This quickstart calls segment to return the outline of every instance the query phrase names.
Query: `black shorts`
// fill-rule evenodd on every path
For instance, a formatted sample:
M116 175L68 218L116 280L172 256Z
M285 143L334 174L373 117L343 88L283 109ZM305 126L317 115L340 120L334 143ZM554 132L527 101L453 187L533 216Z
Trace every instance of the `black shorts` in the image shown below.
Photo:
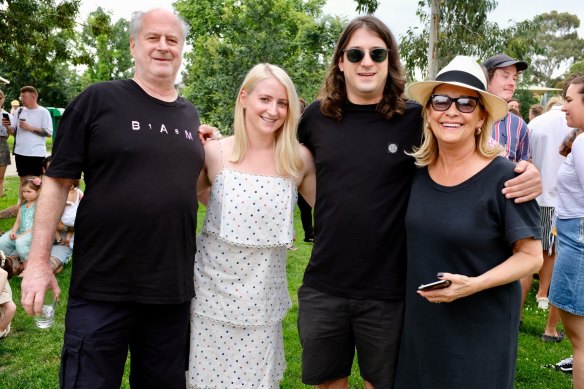
M129 348L131 354L130 371L130 384L132 388L165 388L182 389L186 388L185 369L185 360L188 356L190 307L190 301L182 304L150 304L99 302L76 298L70 296L67 308L64 341L61 358L60 381L60 388L120 388Z
M336 297L303 285L298 292L299 302L298 327L302 348L302 383L309 385L319 385L329 381L349 377L356 348L359 367L362 378L372 384L376 389L393 388L401 331L403 322L404 300L358 300Z
M15 159L17 172L19 177L32 176L39 176L43 175L43 168L42 168L44 157L24 156L15 154Z

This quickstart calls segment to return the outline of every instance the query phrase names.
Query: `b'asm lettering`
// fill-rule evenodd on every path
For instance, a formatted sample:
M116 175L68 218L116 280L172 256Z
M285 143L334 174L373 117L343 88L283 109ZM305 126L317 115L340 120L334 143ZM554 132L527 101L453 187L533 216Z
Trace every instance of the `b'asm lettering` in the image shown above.
M139 121L131 121L131 127L133 131L139 131L142 129L141 125ZM184 129L185 137L185 138L192 141L193 137L192 132L185 130ZM169 132L164 124L162 124L160 128L160 133L164 133L169 134ZM175 136L176 135L180 135L180 130L178 129L174 129ZM152 124L148 124L147 127L152 130Z

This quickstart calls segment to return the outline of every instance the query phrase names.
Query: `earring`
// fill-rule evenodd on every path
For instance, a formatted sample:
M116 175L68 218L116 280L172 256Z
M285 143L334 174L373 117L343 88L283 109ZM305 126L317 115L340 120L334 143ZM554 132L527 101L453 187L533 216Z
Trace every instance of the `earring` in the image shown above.
M476 135L480 135L482 130L479 126L477 129L476 127L476 131L475 133Z
M431 130L431 126L429 122L426 123L426 128L429 130Z

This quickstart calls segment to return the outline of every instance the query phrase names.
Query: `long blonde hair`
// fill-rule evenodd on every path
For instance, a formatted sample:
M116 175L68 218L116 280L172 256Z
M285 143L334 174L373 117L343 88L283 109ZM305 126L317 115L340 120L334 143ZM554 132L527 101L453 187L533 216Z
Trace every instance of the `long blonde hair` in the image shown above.
M295 177L302 170L303 166L297 139L297 127L300 114L300 102L294 84L285 71L281 67L266 63L262 63L253 67L246 76L239 90L235 104L233 129L234 133L234 145L230 160L234 163L240 162L244 157L247 151L248 139L245 124L245 111L240 99L241 91L251 93L258 83L269 78L275 78L286 88L288 103L288 110L286 118L282 126L275 132L275 161L278 174Z
M423 129L423 140L420 147L414 148L414 152L408 155L413 156L416 160L415 165L422 167L430 165L438 159L439 151L439 147L435 136L430 127L427 117L427 111L429 108L429 101L423 111L424 126ZM475 134L475 141L476 149L480 155L486 158L491 159L500 154L502 150L498 144L492 144L491 137L492 129L494 121L492 116L481 102L476 107L483 111L486 116L481 129L480 134Z

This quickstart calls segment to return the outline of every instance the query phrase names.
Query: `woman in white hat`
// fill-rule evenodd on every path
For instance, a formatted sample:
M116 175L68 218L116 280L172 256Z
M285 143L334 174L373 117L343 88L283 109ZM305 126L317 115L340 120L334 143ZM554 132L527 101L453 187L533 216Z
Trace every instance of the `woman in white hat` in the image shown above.
M480 66L470 57L458 56L438 73L436 80L414 83L408 89L409 96L424 106L424 138L421 146L412 154L419 168L415 173L406 219L408 250L405 315L395 388L513 388L516 358L521 296L521 290L518 280L537 271L542 263L539 211L536 201L519 204L500 195L505 181L515 176L513 163L500 156L500 147L489 140L492 123L508 113L505 101L487 92L485 76ZM419 290L420 285L437 282L440 289Z

